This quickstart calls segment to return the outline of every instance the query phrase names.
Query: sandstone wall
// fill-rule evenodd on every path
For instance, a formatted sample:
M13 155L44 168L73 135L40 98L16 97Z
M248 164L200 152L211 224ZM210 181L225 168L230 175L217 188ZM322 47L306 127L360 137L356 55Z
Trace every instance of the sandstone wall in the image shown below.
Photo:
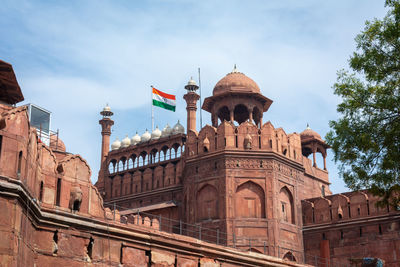
M354 259L366 257L377 257L385 260L387 266L400 266L400 212L389 206L379 207L375 204L379 199L366 191L352 192L328 196L324 198L320 198L308 199L302 202L303 218L304 225L303 230L304 245L305 253L309 255L317 255L321 256L324 254L330 255L332 260L348 264L350 259Z

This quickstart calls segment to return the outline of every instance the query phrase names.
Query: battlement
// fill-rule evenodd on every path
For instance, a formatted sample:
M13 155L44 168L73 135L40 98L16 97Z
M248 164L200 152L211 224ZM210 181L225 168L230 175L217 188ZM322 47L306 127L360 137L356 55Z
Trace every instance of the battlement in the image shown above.
M391 206L389 205L382 207L377 206L379 198L366 190L360 191L350 192L303 200L302 202L303 220L303 224L306 226L310 225L338 223L348 221L352 221L365 218L400 213Z
M226 150L238 151L261 152L268 151L278 153L292 160L302 163L302 152L300 135L296 133L288 134L281 128L276 128L269 122L265 123L261 128L250 122L244 122L237 127L232 123L225 121L217 127L208 125L202 128L199 133L192 131L189 132L187 138L187 151L188 159L209 153Z

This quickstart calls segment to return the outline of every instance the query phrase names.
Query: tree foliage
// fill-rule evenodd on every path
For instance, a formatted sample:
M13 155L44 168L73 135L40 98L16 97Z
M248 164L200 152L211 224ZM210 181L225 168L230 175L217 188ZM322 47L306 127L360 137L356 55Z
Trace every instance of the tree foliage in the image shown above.
M335 94L341 97L342 101L338 106L337 110L342 116L336 121L330 121L331 130L326 137L328 144L332 146L336 162L340 162L339 171L348 187L354 190L368 188L388 201L389 195L399 191L400 177L400 65L400 0L387 0L386 5L388 12L384 18L366 22L364 30L355 39L358 48L349 59L350 71L343 70L338 72L337 82L333 86Z

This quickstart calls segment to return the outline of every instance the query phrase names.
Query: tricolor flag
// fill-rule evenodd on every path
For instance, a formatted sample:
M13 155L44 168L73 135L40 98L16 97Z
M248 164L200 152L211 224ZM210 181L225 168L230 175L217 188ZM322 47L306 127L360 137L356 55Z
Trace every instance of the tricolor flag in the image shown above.
M152 88L152 102L154 106L157 106L165 109L170 110L175 112L176 102L176 100L175 95L173 95L167 94L158 90L154 88Z

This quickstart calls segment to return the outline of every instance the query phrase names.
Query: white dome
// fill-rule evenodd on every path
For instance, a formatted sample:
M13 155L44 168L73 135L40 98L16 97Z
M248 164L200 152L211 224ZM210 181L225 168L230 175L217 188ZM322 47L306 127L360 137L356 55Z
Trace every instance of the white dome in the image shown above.
M159 130L158 125L155 130L154 129L151 135L151 140L156 140L160 138L162 134L163 133Z
M163 130L162 133L161 137L165 137L171 135L172 131L172 129L169 125L168 123Z
M188 82L188 85L198 85L196 83L192 78L191 76L191 78Z
M141 142L141 138L136 131L136 135L131 138L131 144L134 145L135 145Z
M108 104L104 107L103 111L108 112L112 111L111 110L111 109Z
M179 119L176 125L175 123L175 126L173 127L172 134L183 134L185 131L184 127L180 124Z
M121 145L122 149L123 148L130 146L131 142L130 138L129 138L127 134L126 137L122 140Z
M116 150L120 148L121 147L121 143L117 137L116 140L111 144L111 148L112 150Z
M151 135L146 128L146 132L143 134L142 134L141 138L141 142L146 142L150 140L151 139Z

